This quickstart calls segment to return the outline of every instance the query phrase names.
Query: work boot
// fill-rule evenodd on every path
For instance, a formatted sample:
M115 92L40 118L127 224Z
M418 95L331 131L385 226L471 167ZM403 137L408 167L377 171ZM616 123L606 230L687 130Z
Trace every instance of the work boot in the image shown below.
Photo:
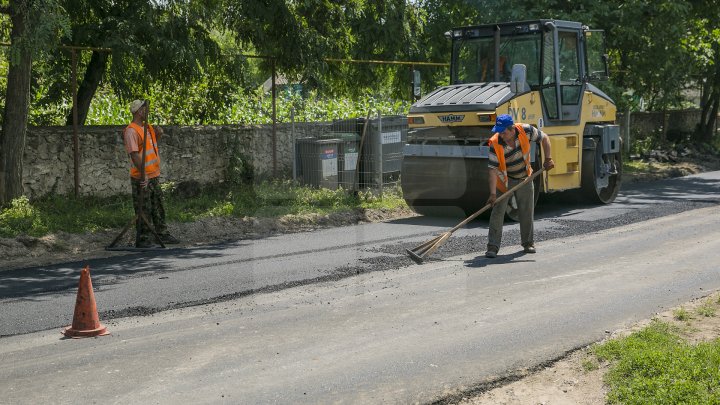
M527 253L533 254L536 253L536 248L535 250L534 244L531 243L524 246L524 252Z
M488 245L487 250L485 254L485 257L490 258L494 258L496 257L499 250L498 247L492 245Z
M164 244L178 244L181 242L170 234L162 234L164 235L159 235L161 240Z

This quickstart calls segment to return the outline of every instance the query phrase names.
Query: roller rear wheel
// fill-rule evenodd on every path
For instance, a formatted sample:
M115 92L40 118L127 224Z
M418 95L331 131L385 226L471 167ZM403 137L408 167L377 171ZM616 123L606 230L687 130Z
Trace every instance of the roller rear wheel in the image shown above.
M605 204L613 202L617 196L620 188L622 173L622 153L602 154L602 150L598 147L597 140L591 138L592 143L592 147L585 147L582 152L582 169L581 188L583 196L586 200L595 203L599 202Z

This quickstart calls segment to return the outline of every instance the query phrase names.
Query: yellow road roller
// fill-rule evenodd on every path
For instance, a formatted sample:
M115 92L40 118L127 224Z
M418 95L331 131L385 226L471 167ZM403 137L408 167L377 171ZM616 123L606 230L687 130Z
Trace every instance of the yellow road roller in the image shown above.
M408 117L408 139L403 151L401 182L405 200L412 209L421 214L463 215L472 213L485 204L488 197L488 143L497 115L510 113L515 121L534 125L550 136L555 169L535 178L536 202L539 194L574 189L588 201L611 204L619 193L622 171L620 130L616 123L616 106L610 97L591 83L608 77L607 58L603 31L590 29L578 22L542 19L538 20L460 27L445 33L453 43L450 70L450 85L436 89L412 105ZM534 144L531 155L534 167L539 168L543 159L541 149ZM506 215L516 220L516 206L511 199Z

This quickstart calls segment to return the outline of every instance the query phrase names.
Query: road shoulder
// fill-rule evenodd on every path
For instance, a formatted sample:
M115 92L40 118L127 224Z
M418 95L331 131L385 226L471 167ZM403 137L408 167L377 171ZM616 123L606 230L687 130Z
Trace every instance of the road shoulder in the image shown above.
M548 365L539 367L535 370L521 370L516 373L517 380L508 383L477 394L468 394L458 401L450 402L465 405L540 404L570 404L604 405L608 387L604 384L604 379L611 366L608 362L598 362L592 351L592 345L574 351ZM720 291L713 291L704 296L659 313L653 317L636 323L630 327L610 332L605 340L621 338L640 330L655 320L678 326L682 332L681 337L692 344L710 341L720 338L720 314L716 311L715 316L705 316L698 313L698 308L709 303L719 308ZM675 314L682 309L689 314L688 320L677 320Z

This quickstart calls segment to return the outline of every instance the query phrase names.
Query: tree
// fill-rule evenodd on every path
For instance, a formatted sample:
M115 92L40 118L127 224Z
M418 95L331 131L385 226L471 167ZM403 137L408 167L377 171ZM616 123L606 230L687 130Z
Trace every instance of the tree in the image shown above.
M112 54L102 51L93 51L78 89L78 120L80 125L84 124L91 102L103 78L108 77L115 91L124 99L131 99L145 92L152 83L168 84L183 83L201 75L203 69L209 62L220 58L219 47L211 37L210 30L221 9L215 0L180 0L163 2L122 0L63 0L66 8L75 11L70 15L72 31L68 44L112 49ZM50 101L56 101L70 91L67 78L68 54L58 54L49 63L55 66L53 88L48 94ZM68 112L66 125L72 124L72 113Z
M695 134L695 139L702 142L709 142L713 140L717 123L717 117L720 105L720 28L717 23L720 18L720 5L716 0L706 2L699 2L694 5L694 14L696 18L689 28L690 34L684 39L683 43L692 56L689 63L697 77L702 87L701 112L701 119L699 127Z
M2 130L0 132L0 205L4 205L13 199L22 195L22 166L26 135L33 53L41 51L49 45L54 43L65 28L62 10L53 0L11 0L8 6L0 7L0 12L9 16L12 26L10 35L11 43L10 55Z

